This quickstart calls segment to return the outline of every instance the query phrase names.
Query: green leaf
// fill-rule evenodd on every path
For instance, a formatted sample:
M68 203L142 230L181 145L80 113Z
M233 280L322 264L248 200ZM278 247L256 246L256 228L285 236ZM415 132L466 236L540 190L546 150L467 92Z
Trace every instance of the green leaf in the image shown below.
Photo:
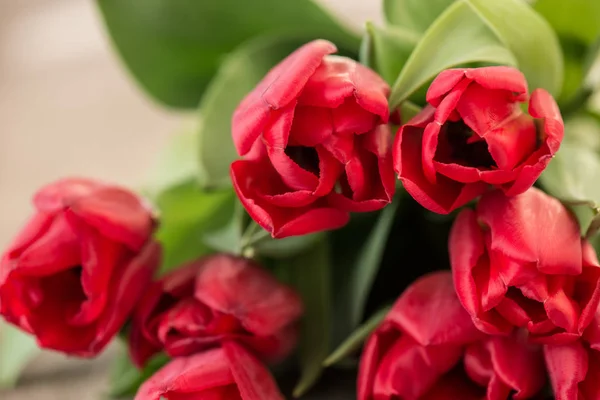
M234 207L234 195L231 190L208 192L202 191L194 180L190 180L164 191L157 197L156 202L160 212L160 225L156 235L157 240L161 242L163 249L163 263L161 269L162 274L183 263L197 258L212 252L211 248L204 243L203 236L206 232L216 229L227 224Z
M419 37L412 32L399 28L391 26L383 27L379 27L369 22L366 25L367 31L365 35L369 35L368 42L370 45L368 50L369 54L362 55L370 60L366 63L376 71L390 84L396 80L400 72L418 41Z
M548 23L527 4L521 0L465 0L513 54L521 70L527 79L530 91L539 88L544 88L556 97L560 93L563 77L563 60L562 51L556 34Z
M317 233L313 234L296 236L280 239L276 239L269 237L259 241L253 246L257 254L272 258L280 258L291 257L304 251L319 241L325 240L325 235L322 233Z
M301 377L293 392L294 397L300 397L305 393L318 381L323 369L322 363L329 353L331 333L331 263L328 242L322 239L308 251L286 260L284 266L289 270L291 281L302 297L305 311L303 320L298 353L301 366Z
M559 152L555 156L541 176L540 179L543 186L550 194L564 201L572 203L580 203L588 204L592 207L597 207L600 203L600 169L600 159L597 153L584 146L574 143L568 141L564 141Z
M164 354L160 354L151 358L146 366L141 370L136 367L132 362L125 346L122 346L120 352L113 362L111 369L109 387L109 396L113 398L121 398L127 396L134 396L141 385L142 384L169 361L169 357Z
M234 111L242 99L249 93L271 68L303 43L297 39L280 37L264 37L253 40L242 45L225 58L221 67L203 96L200 106L200 112L202 119L199 129L198 144L199 148L200 182L203 187L231 187L231 182L229 172L230 164L239 157L234 146L231 133L231 119Z
M197 177L198 173L197 149L198 147L198 133L197 118L189 122L180 131L173 133L159 155L156 165L152 170L150 181L145 185L144 190L154 197L167 188L180 184L192 178Z
M599 119L592 115L584 114L580 114L565 121L565 141L583 146L595 152L600 153L600 119Z
M597 234L600 229L600 189L597 183L600 178L600 121L591 115L581 114L565 121L565 138L560 149L541 176L540 181L548 193L558 198L569 206L578 220L582 231L582 235L589 238Z
M42 350L38 347L34 337L7 323L0 321L0 389L13 387L16 383L23 368Z
M358 326L363 316L365 304L373 282L376 276L385 248L386 241L391 228L398 205L397 201L384 208L379 217L375 226L366 238L362 247L355 261L354 267L349 272L350 277L349 286L349 291L352 295L349 300L351 323L354 326Z
M590 46L596 39L600 33L600 2L596 0L537 0L534 5L534 9L544 17L556 31L559 36L576 39Z
M384 0L383 6L386 20L391 24L396 25L417 33L424 33L429 27L444 10L451 5L454 0Z
M381 262L388 236L394 220L395 213L399 203L397 199L379 213L374 224L369 227L364 222L358 221L345 228L345 232L339 231L336 243L342 244L341 248L335 248L344 254L335 253L336 279L336 294L334 311L336 320L334 326L334 343L338 343L345 338L361 323L367 299ZM351 236L352 243L344 236Z
M338 363L357 351L363 344L367 338L381 323L391 308L391 306L382 309L369 318L365 323L360 326L345 340L327 357L323 364L323 365L327 367Z
M142 86L156 99L169 106L189 108L195 108L224 56L246 40L261 35L300 35L307 41L318 38L326 38L347 49L356 49L359 43L358 39L312 0L295 1L261 0L244 1L236 0L97 0L112 39L129 69Z
M225 224L214 229L205 231L202 236L204 243L216 251L236 254L240 254L242 250L242 237L244 226L244 222L246 214L242 204L235 200L229 221Z
M401 104L400 109L401 122L404 124L407 123L421 111L422 111L422 108L415 104L409 101L405 101Z
M474 11L470 6L463 1L457 1L444 12L430 27L420 41L407 61L392 89L389 101L391 110L395 108L443 70L467 63L478 62L485 62L497 64L516 65L517 61L497 37Z

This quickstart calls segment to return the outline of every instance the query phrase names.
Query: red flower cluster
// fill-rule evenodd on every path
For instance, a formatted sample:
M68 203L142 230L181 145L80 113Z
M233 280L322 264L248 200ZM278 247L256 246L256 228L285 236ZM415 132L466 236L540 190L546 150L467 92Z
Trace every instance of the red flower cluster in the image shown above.
M164 351L174 359L146 382L139 390L135 400L174 400L196 398L231 400L278 400L283 398L270 374L261 361L277 360L288 355L295 345L297 334L295 323L302 313L302 302L293 290L281 284L252 261L243 258L218 254L184 265L165 276L150 288L135 311L130 336L130 352L135 363L142 367L154 353Z
M440 272L422 278L405 291L383 323L371 337L363 353L358 386L360 400L425 399L505 400L512 392L515 399L539 399L548 373L557 400L597 399L600 395L600 311L600 266L593 248L581 238L576 220L558 200L532 188L520 195L508 198L500 190L482 195L476 210L464 210L455 221L449 240L452 273Z
M302 313L302 302L291 288L282 285L260 267L250 260L222 254L218 254L195 261L176 269L155 283L147 292L134 313L130 337L130 349L134 362L142 367L152 355L164 350L171 357L187 356L215 346L224 341L235 341L243 344L265 360L277 360L287 355L295 346L297 332L294 323Z
M281 284L255 263L243 258L219 254L184 265L152 284L152 277L160 262L160 247L152 238L155 223L151 211L140 198L121 188L90 180L68 179L42 188L33 200L38 211L3 256L0 266L0 311L6 319L35 336L41 346L80 356L96 356L115 335L133 312L130 339L132 359L141 368L153 354L163 351L175 359L143 385L136 398L144 400L204 398L230 400L279 400L283 398L270 374L261 361L278 360L288 355L295 345L297 334L295 323L302 313L302 302L293 290Z
M391 149L391 134L387 123L389 115L387 99L389 87L376 73L348 58L330 55L337 50L331 42L317 40L300 48L271 70L258 86L241 102L233 117L232 129L235 146L243 159L231 164L231 176L235 190L248 212L258 223L275 237L301 235L322 230L339 228L348 222L350 212L376 211L391 202L395 189Z
M514 399L529 399L540 391L546 380L542 348L526 344L525 338L517 333L509 336L488 336L477 330L456 296L450 272L438 272L420 278L400 297L382 324L367 342L361 361L358 383L358 400L391 400L395 399L412 400L424 399L429 400L507 400L510 393L515 392Z
M321 39L305 45L278 64L242 102L233 116L233 141L242 158L231 165L232 186L251 217L276 238L339 228L348 222L350 212L377 211L391 202L395 189L394 167L406 189L424 208L445 214L481 196L475 209L462 210L451 231L449 243L451 271L424 276L407 289L366 344L359 367L358 400L470 400L541 399L548 374L557 400L600 400L600 267L593 247L581 237L578 222L559 201L531 187L561 145L564 124L554 99L540 88L529 96L524 76L511 67L446 70L435 79L427 94L428 107L398 131L393 150L387 99L389 87L376 73L348 58L334 56L335 45ZM0 313L10 322L36 336L41 346L80 356L96 356L132 316L129 332L130 355L139 368L161 351L174 359L141 386L135 400L277 400L284 399L264 363L281 360L292 352L298 333L296 324L304 309L298 295L251 260L223 253L193 261L152 282L152 277L160 261L160 246L153 238L156 221L142 199L125 189L89 180L69 179L44 187L35 197L36 213L4 254L0 263ZM529 102L529 115L520 110L523 102Z

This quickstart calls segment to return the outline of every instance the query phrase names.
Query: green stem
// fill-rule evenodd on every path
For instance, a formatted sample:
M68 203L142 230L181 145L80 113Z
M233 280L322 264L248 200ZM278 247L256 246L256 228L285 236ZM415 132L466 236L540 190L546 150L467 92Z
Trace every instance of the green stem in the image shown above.
M253 221L248 226L242 236L240 240L240 249L242 254L248 254L248 249L249 249L261 241L265 239L270 237L270 233L264 229L259 225Z

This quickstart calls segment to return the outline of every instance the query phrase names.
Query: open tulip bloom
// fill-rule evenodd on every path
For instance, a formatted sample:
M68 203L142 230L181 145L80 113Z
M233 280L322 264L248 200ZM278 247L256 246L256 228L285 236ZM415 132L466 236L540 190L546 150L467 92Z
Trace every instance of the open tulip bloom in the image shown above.
M78 357L95 358L113 339L125 342L110 395L145 400L281 400L285 398L383 400L600 400L600 193L600 106L595 103L600 11L596 0L448 0L384 0L385 25L368 24L362 40L311 1L252 0L155 1L136 5L130 0L98 0L112 38L134 76L155 99L171 107L188 108L200 103L201 123L190 142L172 144L158 180L143 188L147 198L119 185L81 177L64 178L44 186L33 195L34 211L0 258L0 316L19 329L10 335L32 335L39 347ZM27 359L0 354L0 366L17 373ZM0 325L0 352L6 351L2 329Z

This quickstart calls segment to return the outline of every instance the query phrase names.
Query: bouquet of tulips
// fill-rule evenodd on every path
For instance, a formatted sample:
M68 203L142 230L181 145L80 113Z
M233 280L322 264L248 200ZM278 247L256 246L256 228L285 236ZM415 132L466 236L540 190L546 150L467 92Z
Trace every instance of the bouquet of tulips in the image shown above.
M360 34L342 25L318 4L308 0L97 0L111 37L132 75L155 100L178 109L200 108L194 125L173 136L153 179L134 191L108 183L82 178L66 178L43 187L32 197L36 212L4 252L0 266L0 313L9 323L34 336L39 346L80 357L96 357L116 336L124 344L115 364L110 395L144 400L279 400L285 398L383 400L600 400L600 234L600 108L595 94L600 87L600 2L592 0L383 0L384 24L368 23Z

